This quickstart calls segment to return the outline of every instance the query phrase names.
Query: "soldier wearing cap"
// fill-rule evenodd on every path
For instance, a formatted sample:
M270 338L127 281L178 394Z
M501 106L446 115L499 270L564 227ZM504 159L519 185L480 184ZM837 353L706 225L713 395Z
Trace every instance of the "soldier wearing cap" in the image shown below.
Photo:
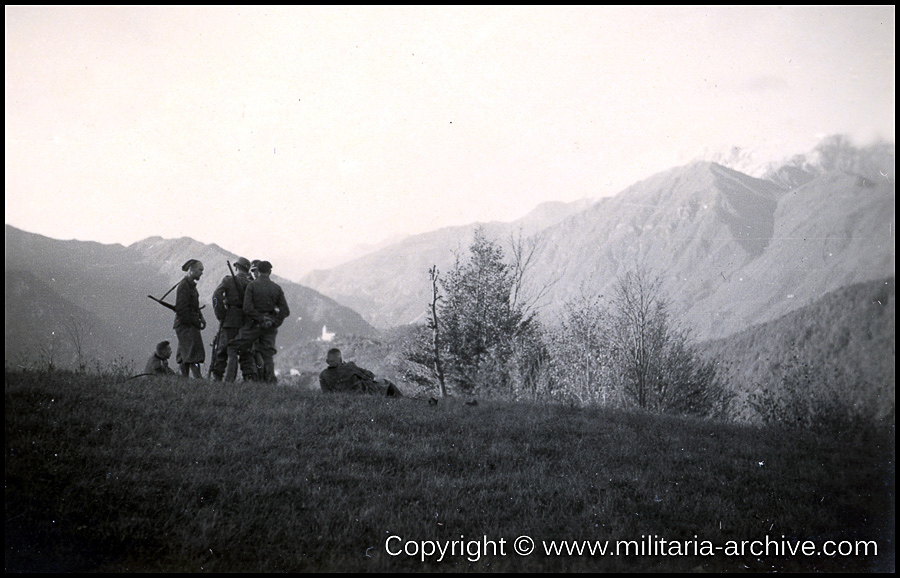
M197 379L202 377L199 365L205 361L205 349L203 345L201 332L207 324L200 309L199 300L199 295L196 284L204 272L204 267L201 261L194 259L189 259L181 268L187 273L177 286L176 290L175 311L176 317L173 325L178 341L178 348L176 356L176 361L180 367L181 375L186 377L190 374Z
M272 265L267 261L260 261L257 266L259 277L247 286L243 300L244 325L236 338L228 344L228 358L225 375L225 382L233 382L236 377L238 356L245 352L249 352L255 341L259 340L259 349L263 358L264 372L263 376L265 381L275 382L274 369L274 355L278 352L275 344L278 329L290 313L282 288L270 279Z
M216 381L222 381L227 366L228 352L228 343L237 336L244 324L243 301L246 289L252 280L249 271L252 263L243 257L239 257L234 264L234 276L230 273L224 277L213 293L212 300L214 312L220 323L219 333L217 334L213 362L210 373ZM251 355L247 353L239 356L239 362L244 381L256 380L256 367Z

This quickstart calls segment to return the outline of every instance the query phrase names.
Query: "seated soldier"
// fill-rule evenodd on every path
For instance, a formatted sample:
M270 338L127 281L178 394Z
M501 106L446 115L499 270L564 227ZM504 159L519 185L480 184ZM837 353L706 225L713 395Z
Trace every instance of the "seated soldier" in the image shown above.
M341 352L337 347L328 351L326 359L328 367L320 373L319 380L322 392L355 392L379 395L383 395L387 397L404 397L399 389L391 381L384 379L376 379L372 372L359 367L351 362L343 362Z
M174 375L174 371L168 366L168 359L171 357L172 351L169 341L163 341L157 344L154 354L149 358L145 367L144 374L163 376Z

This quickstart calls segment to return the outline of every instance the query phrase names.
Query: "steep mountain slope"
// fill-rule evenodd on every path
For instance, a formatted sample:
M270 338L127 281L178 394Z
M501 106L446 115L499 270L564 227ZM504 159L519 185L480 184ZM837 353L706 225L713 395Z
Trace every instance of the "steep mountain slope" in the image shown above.
M705 304L709 311L729 311L739 327L778 317L843 286L894 274L894 185L883 180L877 183L861 176L842 172L829 172L781 195L775 215L775 227L771 241L764 254L744 266ZM726 333L711 331L709 335L722 335Z
M97 330L85 343L104 362L112 361L121 354L142 367L156 343L164 339L174 339L171 312L147 299L148 292L160 295L175 282L144 266L140 254L120 245L105 245L92 242L62 241L24 232L6 225L6 278L35 279L30 291L7 294L7 310L41 311L46 304L54 303L53 314L41 319L40 326L64 334L67 311L85 311L103 323L86 320L86 324ZM28 317L8 317L5 330L7 355L21 350L29 359L34 354L30 348L20 348L20 336L30 335L34 326ZM47 296L46 291L51 291L55 297Z
M545 247L538 257L544 269L535 271L538 277L548 279L555 274L558 280L551 289L544 319L549 321L560 312L560 305L581 293L609 295L618 277L638 266L648 267L662 276L665 292L675 300L676 310L685 315L693 303L702 303L720 290L730 277L764 252L772 236L777 199L781 190L770 182L752 178L712 163L699 162L655 175L630 187L615 197L602 200L586 211L544 231ZM550 270L547 263L552 263L556 270Z
M745 394L761 387L777 387L777 375L787 367L806 367L816 375L838 380L861 403L872 404L882 415L889 413L894 404L895 374L895 278L890 278L855 284L831 292L810 304L772 321L754 326L729 337L700 344L702 351L728 368L731 381L729 385L737 392Z
M164 339L174 340L173 312L147 298L148 294L159 298L184 276L180 266L190 257L203 260L206 270L198 286L208 325L203 333L204 343L211 344L218 326L210 307L210 297L215 287L228 272L226 260L233 261L238 257L215 245L205 245L188 238L169 240L150 238L127 247L89 242L56 240L22 231L6 225L6 359L22 357L34 361L35 351L48 346L50 331L64 336L70 313L74 314L79 326L91 329L84 345L100 360L109 362L121 357L133 360L141 368L156 343ZM283 288L292 311L279 332L279 346L287 346L295 341L313 339L321 335L323 325L327 325L330 332L358 335L372 335L377 332L356 313L313 290L276 277ZM174 304L174 295L170 294L165 301Z
M654 175L627 188L614 197L602 199L542 227L536 225L529 240L539 248L526 280L532 295L544 293L540 311L546 323L557 323L567 300L583 294L609 295L618 277L640 265L659 273L676 315L702 339L721 337L782 315L844 285L894 274L894 217L893 144L856 149L839 137L827 140L808 155L800 155L765 178L755 178L710 162L696 162ZM416 236L346 265L307 276L303 282L351 306L379 328L421 320L431 294L427 271L434 263L444 272L452 265L454 252L467 251L475 225ZM503 244L516 223L482 225L487 236Z
M123 340L118 328L112 326L95 314L65 299L29 271L18 271L5 276L5 360L15 366L45 368L54 367L77 367L80 362L89 363L101 357L108 361L126 357L126 350L122 348Z
M380 329L421 321L431 296L431 286L428 271L435 264L440 271L447 271L452 265L456 253L466 251L472 239L473 231L480 226L489 237L504 243L513 235L530 236L590 205L588 200L569 203L544 203L521 219L510 223L497 222L445 228L429 233L409 237L396 244L329 270L319 270L309 273L302 279L303 283L364 314L365 319Z
M844 285L893 274L894 184L880 183L840 171L826 172L791 190L708 163L697 163L655 175L596 205L592 209L544 232L552 241L542 261L554 260L561 278L553 289L547 318L559 313L553 304L567 301L577 290L608 294L619 275L640 264L660 273L664 291L672 300L679 318L695 330L699 338L722 337L756 323L774 319Z

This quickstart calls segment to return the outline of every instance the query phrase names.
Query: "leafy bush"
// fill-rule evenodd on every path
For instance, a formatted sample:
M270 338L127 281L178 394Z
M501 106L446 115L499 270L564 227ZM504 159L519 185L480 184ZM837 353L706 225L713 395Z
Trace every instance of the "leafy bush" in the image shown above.
M873 399L863 397L862 392L870 392L877 389L868 384L863 384L840 368L823 363L817 365L803 360L795 354L788 362L773 369L774 377L770 383L760 385L749 394L747 401L759 422L820 431L843 432L858 432L869 427L877 421L879 414L879 404L894 403L888 396L887 385L883 389L882 394Z

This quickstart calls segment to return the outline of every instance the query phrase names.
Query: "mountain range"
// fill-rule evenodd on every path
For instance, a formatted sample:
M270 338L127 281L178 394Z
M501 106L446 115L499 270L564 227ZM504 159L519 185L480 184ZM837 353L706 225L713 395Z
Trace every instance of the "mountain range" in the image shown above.
M657 273L679 319L701 340L725 337L753 325L775 319L843 286L894 275L894 144L880 144L857 149L841 137L831 137L814 150L771 168L763 178L753 177L712 162L695 162L654 175L606 199L540 206L521 220L508 223L477 223L409 237L396 244L325 271L312 271L300 281L357 311L379 329L422 320L431 297L430 266L448 272L457 254L464 254L477 227L509 249L508 238L520 235L536 252L526 278L545 322L558 322L567 302L581 295L607 295L622 274L640 265Z
M332 269L312 272L297 283L272 275L285 289L292 312L279 334L279 346L286 352L328 333L372 337L389 328L422 321L431 298L430 267L449 272L457 256L465 256L476 227L508 249L514 237L535 250L525 279L544 322L558 323L568 301L584 295L608 295L620 275L639 265L658 272L679 324L691 329L696 340L719 340L785 317L846 286L894 277L894 144L856 148L840 137L832 137L815 150L772 168L761 177L754 177L713 162L696 162L654 175L607 199L541 204L522 219L507 223L477 223L411 236ZM173 313L146 297L160 297L183 276L181 266L189 257L203 260L207 270L198 285L202 303L209 305L211 293L238 255L216 245L189 239L148 238L128 246L56 240L6 226L6 363L72 362L77 342L88 358L131 361L141 368L158 340L174 340ZM208 306L204 342L210 345L217 326Z
M172 311L149 299L148 295L160 298L183 277L182 264L192 257L204 261L205 273L197 284L207 323L203 334L204 344L211 345L218 325L211 308L211 294L238 256L214 244L203 244L189 238L169 239L151 237L128 246L57 240L19 230L6 225L5 357L8 363L23 365L48 365L51 356L56 365L70 365L77 354L75 343L78 334L83 356L106 364L116 362L131 363L140 371L158 342L164 340L175 342ZM279 347L286 347L297 341L316 339L327 325L329 331L372 336L378 332L356 312L309 288L278 277L273 270L273 279L283 287L292 312L279 331ZM174 294L170 294L164 301L174 304Z

